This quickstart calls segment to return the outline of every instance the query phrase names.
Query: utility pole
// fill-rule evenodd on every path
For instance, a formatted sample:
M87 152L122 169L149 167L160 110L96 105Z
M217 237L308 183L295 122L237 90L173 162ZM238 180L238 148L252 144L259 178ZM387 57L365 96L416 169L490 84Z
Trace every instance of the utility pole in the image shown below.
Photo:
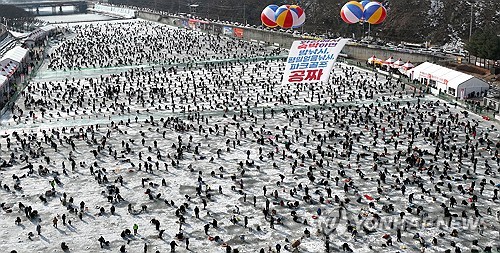
M247 24L246 13L246 6L245 2L243 7L245 8L243 8L244 14L243 14L245 26Z
M469 37L469 41L471 40L472 32L473 15L473 2L471 1L470 3L471 7L470 18L470 22Z

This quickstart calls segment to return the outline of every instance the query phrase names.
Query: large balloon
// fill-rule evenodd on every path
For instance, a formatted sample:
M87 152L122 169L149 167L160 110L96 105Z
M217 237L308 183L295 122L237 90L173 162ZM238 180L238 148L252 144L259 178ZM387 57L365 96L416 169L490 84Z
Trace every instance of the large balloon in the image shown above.
M298 28L304 24L305 22L306 16L304 10L299 6L295 5L291 5L290 8L292 11L296 12L298 17L297 20L294 20L293 27L294 28Z
M285 28L286 29L291 28L297 23L299 19L298 12L296 9L292 8L291 9L291 5L281 5L276 11L276 24L278 24L281 28Z
M269 5L262 11L261 16L261 20L264 25L268 27L273 28L278 26L276 23L275 13L279 6L275 5Z
M364 9L363 16L364 20L369 23L374 25L382 23L385 19L387 14L386 11L385 7L384 7L378 2L371 2L366 5Z
M363 17L363 7L361 3L355 1L351 1L347 3L342 7L340 14L343 21L349 24L353 24L359 22Z
M370 3L370 0L364 0L360 2L362 4L363 8L369 3Z

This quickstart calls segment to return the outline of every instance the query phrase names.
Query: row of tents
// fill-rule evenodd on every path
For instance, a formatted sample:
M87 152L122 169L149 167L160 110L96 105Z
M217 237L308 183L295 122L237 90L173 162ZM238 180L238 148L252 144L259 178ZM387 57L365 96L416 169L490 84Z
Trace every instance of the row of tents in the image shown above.
M43 42L49 35L53 34L56 29L57 28L51 25L45 25L47 26L40 27L28 34L12 33L10 34L23 44L23 46L15 46L4 54L0 56L0 105L3 105L8 98L12 90L12 84L16 82L16 79L20 77L22 82L24 76L23 74L28 66L26 59L29 53L29 49Z
M400 59L396 60L391 56L391 57L384 61L384 60L378 58L374 55L368 59L367 62L368 64L381 67L386 66L389 68L398 69L402 69L406 71L415 67L410 61L405 62Z
M471 75L435 64L427 62L415 66L409 61L404 62L400 59L396 60L392 57L385 60L380 59L375 56L371 56L367 61L368 64L376 67L385 68L390 72L393 70L405 75L412 80L424 85L429 88L431 93L435 95L446 94L456 98L464 99L474 97L485 96L491 85Z
M25 60L28 54L28 50L20 46L16 46L10 50L5 53L0 59L0 103L3 103L9 97L8 95L10 92L11 88L9 84L10 81L15 79L16 77L15 75L18 70L23 68L25 64Z

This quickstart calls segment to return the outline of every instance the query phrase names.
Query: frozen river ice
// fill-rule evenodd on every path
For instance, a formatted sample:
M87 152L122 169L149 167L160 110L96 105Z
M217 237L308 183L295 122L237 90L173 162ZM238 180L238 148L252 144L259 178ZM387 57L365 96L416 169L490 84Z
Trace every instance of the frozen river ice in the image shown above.
M186 252L186 236L192 252L227 252L228 246L239 252L277 251L277 243L282 251L325 252L327 240L332 253L347 247L356 252L416 252L425 249L430 252L485 250L499 247L499 209L497 195L499 184L498 125L431 96L422 96L406 85L349 65L337 64L329 83L318 85L283 85L280 80L284 66L283 60L269 60L285 52L223 37L142 22L99 22L91 26L74 26L74 38L63 42L51 60L53 68L45 68L26 89L16 104L16 109L1 120L2 189L0 195L2 205L0 252L61 252L61 242L67 243L71 252L118 252L124 244L127 252L142 252L146 244L149 252L168 252L172 241L179 245L175 252ZM61 73L80 67L85 74L59 77L50 74ZM260 58L266 60L232 62L225 58ZM138 224L137 234L122 235L122 231L132 228ZM98 240L101 236L110 244L101 249ZM150 221L154 219L160 222L158 231ZM25 211L29 205L38 215ZM42 227L40 236L35 230L38 224ZM105 72L112 66L119 68L113 72ZM175 238L180 231L184 238ZM105 37L116 38L111 43Z
M117 19L112 17L98 14L73 14L69 15L64 15L44 16L40 16L36 18L47 22L51 24L61 25L64 24L82 22L92 22L99 21L112 20Z

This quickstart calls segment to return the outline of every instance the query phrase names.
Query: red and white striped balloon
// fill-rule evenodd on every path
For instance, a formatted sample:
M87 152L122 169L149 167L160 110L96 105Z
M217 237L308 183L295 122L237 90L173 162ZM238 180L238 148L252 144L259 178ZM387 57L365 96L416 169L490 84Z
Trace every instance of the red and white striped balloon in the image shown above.
M276 22L275 11L280 7L276 5L269 5L262 11L261 16L261 20L264 25L271 28L277 27L278 25Z

